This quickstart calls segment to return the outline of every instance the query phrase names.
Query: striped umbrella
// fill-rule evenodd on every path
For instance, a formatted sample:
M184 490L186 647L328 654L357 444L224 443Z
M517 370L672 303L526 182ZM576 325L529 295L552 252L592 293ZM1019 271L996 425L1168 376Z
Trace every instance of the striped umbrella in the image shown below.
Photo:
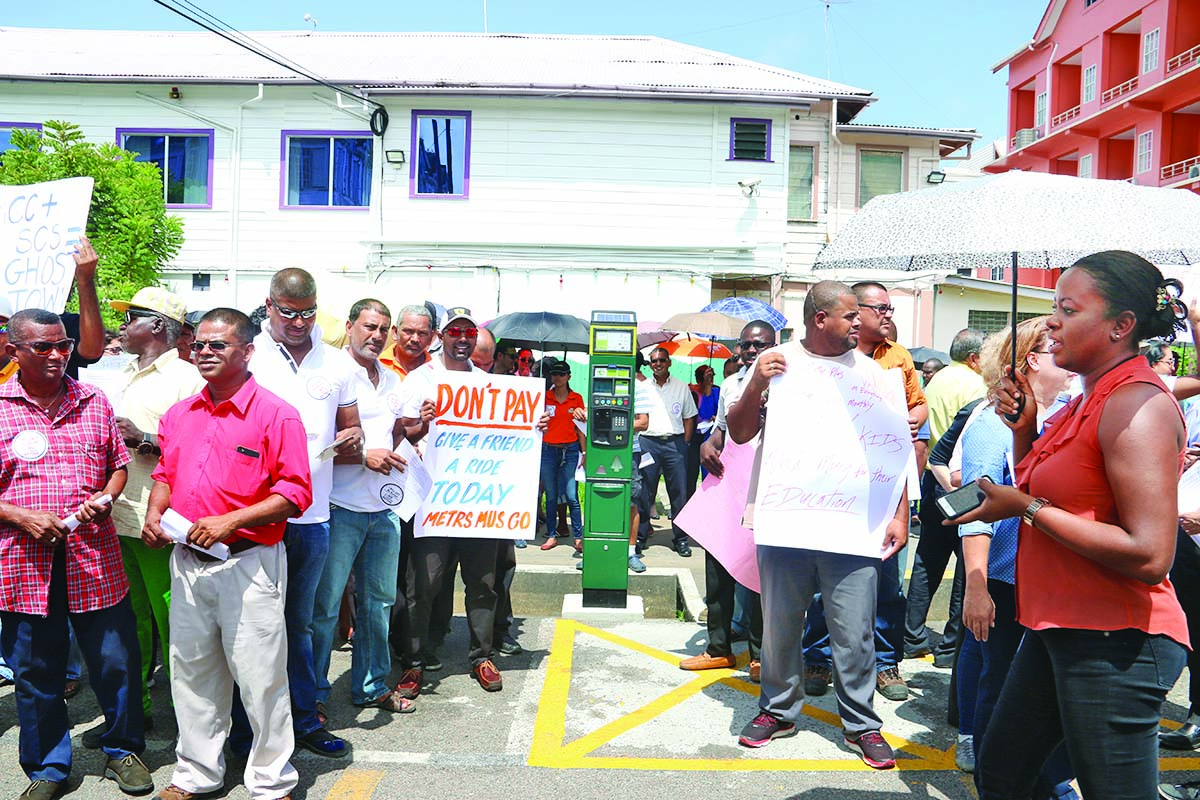
M727 297L709 304L703 308L702 312L717 312L741 319L747 322L761 320L770 323L777 332L787 326L788 320L780 311L760 300L748 297Z

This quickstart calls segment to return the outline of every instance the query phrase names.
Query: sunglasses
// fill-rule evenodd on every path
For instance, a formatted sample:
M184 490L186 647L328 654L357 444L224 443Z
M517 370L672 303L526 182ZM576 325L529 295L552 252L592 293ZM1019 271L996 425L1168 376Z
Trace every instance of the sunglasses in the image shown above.
M155 318L162 316L154 312L135 310L127 310L125 313L124 318L126 325L132 324L133 320L137 318L146 318L144 317Z
M271 306L284 320L292 320L299 318L306 320L313 319L317 313L317 306L302 310L297 310L284 307L279 305L272 301Z
M741 350L751 350L749 349L760 350L765 349L772 346L765 342L753 341L747 340L745 341L741 341L739 344Z
M468 338L478 336L478 328L474 327L451 326L444 329L442 332L452 338L466 337Z
M21 342L14 345L19 348L23 347L29 350L39 357L48 357L53 350L61 355L66 356L71 354L76 344L74 339L66 338L55 342L45 341Z
M207 346L213 353L220 353L237 343L231 343L218 340L205 341L201 340L195 340L188 346L193 353L201 353Z

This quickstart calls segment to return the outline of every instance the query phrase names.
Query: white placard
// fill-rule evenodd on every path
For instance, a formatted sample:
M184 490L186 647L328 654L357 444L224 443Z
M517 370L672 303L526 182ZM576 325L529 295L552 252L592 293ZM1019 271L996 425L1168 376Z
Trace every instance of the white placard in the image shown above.
M30 308L40 308L62 314L73 283L75 270L74 253L85 231L94 180L88 176L50 182L15 186L0 186L0 265L3 269L0 290L6 294L14 311Z
M892 520L904 489L912 447L903 388L898 371L860 372L835 362L811 358L799 354L788 359L786 372L772 380L753 519L755 543L874 557L879 557L887 523Z
M438 384L434 393L435 417L425 441L424 463L431 476L431 487L420 507L414 523L414 536L445 536L459 538L535 539L537 489L540 469L542 434L535 428L543 413L545 394L544 381L536 378L447 371L437 373Z
M187 537L188 532L194 523L188 520L173 509L169 508L161 515L160 526L164 533L173 541L209 555L222 561L227 560L230 554L228 546L220 541L207 549L188 542Z

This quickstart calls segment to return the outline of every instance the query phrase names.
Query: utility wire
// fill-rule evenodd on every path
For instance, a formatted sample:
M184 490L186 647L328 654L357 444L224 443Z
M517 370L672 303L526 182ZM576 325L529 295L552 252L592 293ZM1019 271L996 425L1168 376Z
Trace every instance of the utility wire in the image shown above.
M208 31L262 58L336 92L348 95L375 107L371 121L372 132L381 137L387 126L387 110L382 104L356 92L336 85L307 70L295 62L254 40L188 0L152 0L157 4ZM179 6L185 5L196 11L190 11Z

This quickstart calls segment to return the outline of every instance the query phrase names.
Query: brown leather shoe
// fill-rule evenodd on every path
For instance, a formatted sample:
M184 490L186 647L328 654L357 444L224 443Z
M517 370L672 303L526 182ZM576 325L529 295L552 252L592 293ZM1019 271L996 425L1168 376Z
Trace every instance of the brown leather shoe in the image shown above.
M757 659L750 661L748 667L749 678L753 682L757 684L761 683L761 661Z
M679 665L680 669L690 671L714 669L733 669L737 663L734 656L713 656L705 653L682 660Z

